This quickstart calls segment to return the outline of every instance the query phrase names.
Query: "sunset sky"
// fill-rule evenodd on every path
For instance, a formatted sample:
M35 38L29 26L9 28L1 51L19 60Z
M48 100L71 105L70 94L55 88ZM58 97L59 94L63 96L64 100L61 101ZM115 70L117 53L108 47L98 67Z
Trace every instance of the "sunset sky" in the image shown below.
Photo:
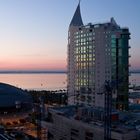
M69 25L78 3L78 0L0 0L0 70L66 70L67 48L67 34ZM103 22L109 21L111 17L114 17L117 23L122 27L129 27L131 34L131 41L130 39L131 51L130 49L131 59L130 61L131 65L131 69L140 69L140 18L139 14L140 10L140 0L81 0L81 11L84 24L86 24L90 22L94 23Z

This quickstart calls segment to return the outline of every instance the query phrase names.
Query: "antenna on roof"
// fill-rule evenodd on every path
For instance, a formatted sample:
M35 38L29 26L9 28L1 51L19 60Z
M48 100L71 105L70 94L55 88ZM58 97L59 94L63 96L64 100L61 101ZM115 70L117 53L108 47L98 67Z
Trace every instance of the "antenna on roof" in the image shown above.
M79 5L81 2L81 0L79 0Z

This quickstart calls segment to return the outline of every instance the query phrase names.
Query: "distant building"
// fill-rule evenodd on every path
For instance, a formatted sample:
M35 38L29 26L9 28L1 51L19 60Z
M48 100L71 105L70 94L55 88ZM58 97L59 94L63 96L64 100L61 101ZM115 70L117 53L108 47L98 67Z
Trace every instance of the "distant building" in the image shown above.
M138 92L133 92L131 93L130 91L129 98L129 102L133 104L140 104L140 93Z
M114 18L111 18L110 22L96 24L92 24L84 25L81 17L80 8L80 3L79 3L69 26L68 37L68 86L69 104L82 104L91 106L95 106L104 107L104 89L105 81L110 81L110 83L113 83L113 96L116 98L113 102L115 108L122 110L128 110L128 90L129 78L128 80L129 72L129 44L130 34L128 28L122 28L115 22Z

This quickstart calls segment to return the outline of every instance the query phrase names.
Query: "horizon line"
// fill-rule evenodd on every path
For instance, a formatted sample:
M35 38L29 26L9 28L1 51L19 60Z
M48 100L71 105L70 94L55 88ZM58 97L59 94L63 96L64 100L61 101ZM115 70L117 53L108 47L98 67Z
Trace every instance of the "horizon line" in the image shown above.
M11 74L10 73L14 74L15 72L15 74L18 73L22 74L23 72L23 74L26 73L31 73L29 74L34 73L67 73L67 71L65 70L0 70L0 74L9 74L7 73Z
M0 74L19 74L17 73L22 74L29 74L27 73L32 74L36 74L39 73L37 74L41 73L39 74L44 73L67 73L67 70L0 70ZM140 70L130 70L129 73L140 73Z

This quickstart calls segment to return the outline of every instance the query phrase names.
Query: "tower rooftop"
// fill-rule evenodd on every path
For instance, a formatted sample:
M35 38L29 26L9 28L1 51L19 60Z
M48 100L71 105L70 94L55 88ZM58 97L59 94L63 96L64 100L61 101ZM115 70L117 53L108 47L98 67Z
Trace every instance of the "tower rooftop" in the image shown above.
M80 1L79 3L73 17L71 21L70 26L82 26L83 24L83 23L80 10Z

